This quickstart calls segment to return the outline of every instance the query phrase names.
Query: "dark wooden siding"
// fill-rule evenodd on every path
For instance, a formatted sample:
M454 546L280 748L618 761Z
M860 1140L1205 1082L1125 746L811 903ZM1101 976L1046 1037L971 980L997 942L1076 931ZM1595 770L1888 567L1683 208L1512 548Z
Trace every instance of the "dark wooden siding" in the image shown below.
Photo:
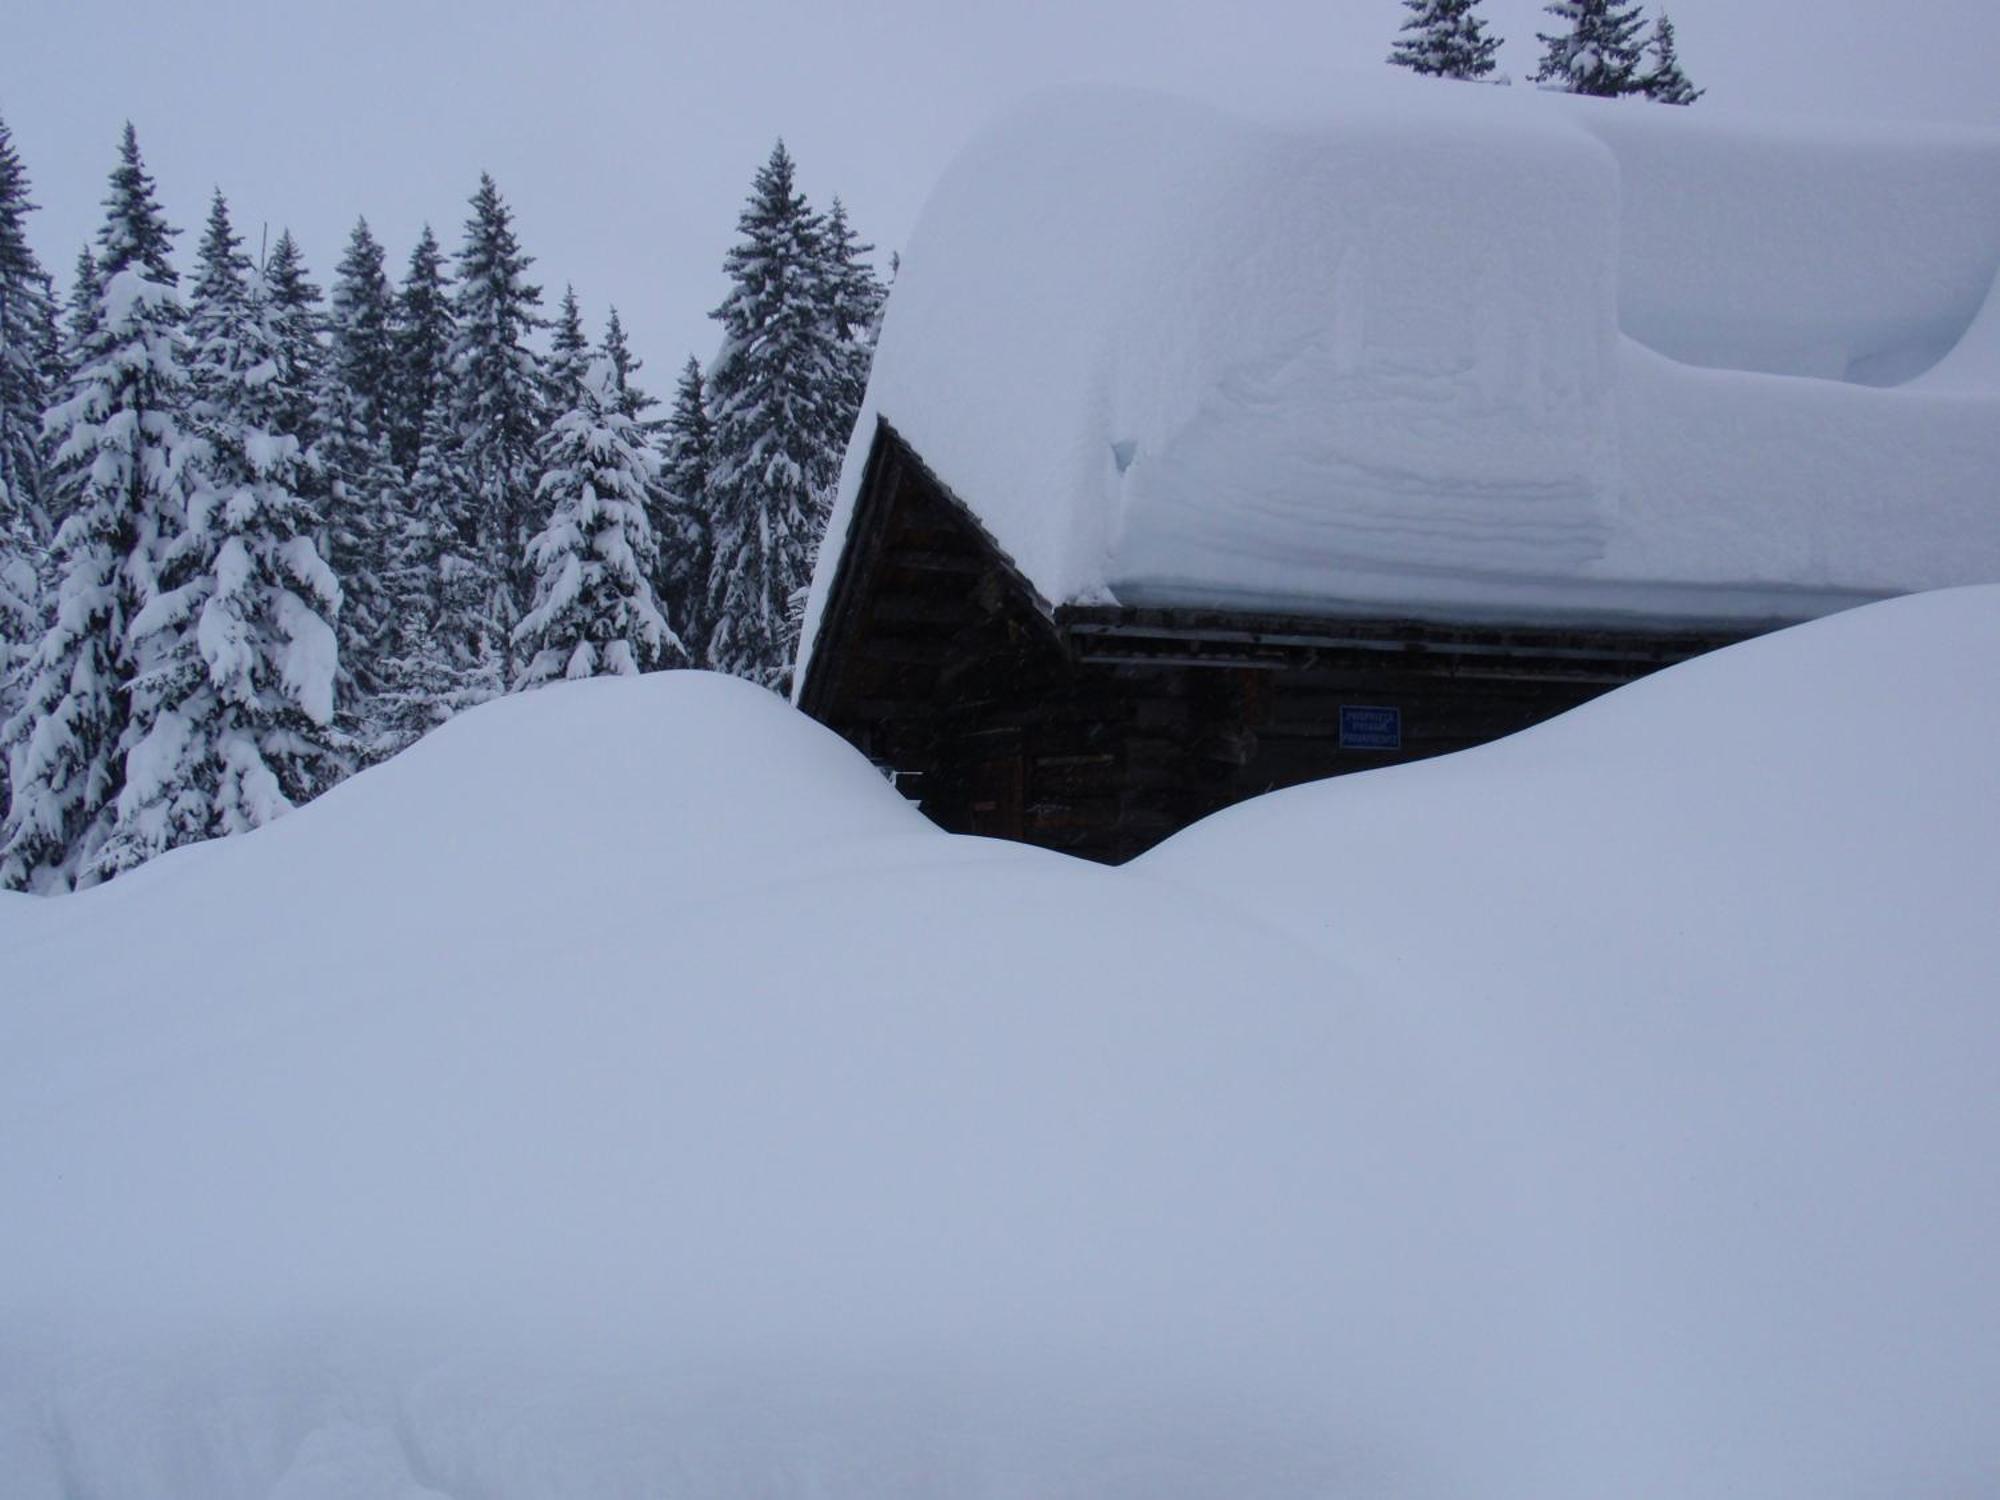
M1252 795L1314 779L1468 748L1543 721L1628 680L1756 632L1536 627L1150 609L1052 607L1038 596L965 508L885 423L878 431L800 704L883 766L941 827L1016 839L1113 862L1128 858L1208 813ZM1402 741L1395 750L1343 747L1339 734L1343 705L1398 709Z

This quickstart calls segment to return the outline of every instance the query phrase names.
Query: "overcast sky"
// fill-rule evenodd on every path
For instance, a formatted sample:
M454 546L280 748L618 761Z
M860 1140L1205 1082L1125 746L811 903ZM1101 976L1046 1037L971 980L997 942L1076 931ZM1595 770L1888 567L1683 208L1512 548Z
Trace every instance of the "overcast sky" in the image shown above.
M395 277L423 221L453 250L480 170L495 174L552 303L574 281L594 329L615 301L659 394L688 351L707 356L715 337L705 314L723 294L719 265L751 174L782 133L815 204L843 194L857 228L888 251L906 236L931 182L968 133L1023 94L1052 83L1105 79L1224 96L1337 88L1339 70L1377 64L1405 13L1398 0L1011 0L976 7L914 0L331 0L13 0L0 27L0 108L44 205L30 231L46 262L66 282L78 247L94 233L121 122L131 117L174 223L197 229L211 188L220 185L254 248L259 225L291 226L323 285L356 215L364 213L389 250ZM1682 59L1712 109L1760 107L1849 118L1933 119L2000 127L2000 0L1672 0ZM1504 68L1521 78L1535 67L1539 0L1485 0Z

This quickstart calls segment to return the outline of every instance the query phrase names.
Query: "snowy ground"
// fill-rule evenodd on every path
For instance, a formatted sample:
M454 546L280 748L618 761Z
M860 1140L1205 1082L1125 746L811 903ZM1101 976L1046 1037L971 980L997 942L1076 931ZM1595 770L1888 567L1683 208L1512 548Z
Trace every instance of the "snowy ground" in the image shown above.
M932 831L847 747L758 690L698 673L569 685L486 706L264 832L177 853L83 896L0 899L0 1486L8 1496L509 1500L532 1496L1963 1496L2000 1490L2000 1212L2000 587L1923 596L1839 616L1667 672L1529 734L1456 758L1299 789L1221 814L1119 871Z

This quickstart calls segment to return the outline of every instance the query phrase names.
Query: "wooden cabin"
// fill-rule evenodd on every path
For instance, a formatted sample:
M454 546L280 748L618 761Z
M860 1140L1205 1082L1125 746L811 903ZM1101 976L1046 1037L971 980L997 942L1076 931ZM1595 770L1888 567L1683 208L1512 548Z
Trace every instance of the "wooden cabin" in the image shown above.
M1083 90L1036 97L969 146L936 186L907 246L806 609L794 687L799 705L865 751L943 826L1122 861L1218 808L1279 787L1474 746L1530 726L1661 667L1768 630L1903 592L2000 579L2000 243L2000 141L1963 149L1905 140L1810 148L1680 111L1623 109L1531 91L1446 89L1386 78L1380 91L1341 89L1319 117L1239 115L1147 93Z
M1187 608L1052 605L1038 594L967 508L886 421L879 421L818 642L797 695L800 707L870 756L939 825L951 831L1010 838L1113 863L1127 859L1201 817L1250 796L1306 781L1461 750L1531 726L1656 669L1757 633L1751 629L1667 629L1449 624L1386 616L1284 615Z

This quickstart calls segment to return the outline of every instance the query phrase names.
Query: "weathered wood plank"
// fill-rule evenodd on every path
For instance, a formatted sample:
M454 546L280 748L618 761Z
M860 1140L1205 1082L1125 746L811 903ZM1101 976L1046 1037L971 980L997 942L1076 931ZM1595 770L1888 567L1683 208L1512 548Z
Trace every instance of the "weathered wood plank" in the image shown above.
M959 550L903 544L899 542L885 550L883 561L886 568L921 574L935 573L961 577L981 575L991 567L990 559L970 548Z

